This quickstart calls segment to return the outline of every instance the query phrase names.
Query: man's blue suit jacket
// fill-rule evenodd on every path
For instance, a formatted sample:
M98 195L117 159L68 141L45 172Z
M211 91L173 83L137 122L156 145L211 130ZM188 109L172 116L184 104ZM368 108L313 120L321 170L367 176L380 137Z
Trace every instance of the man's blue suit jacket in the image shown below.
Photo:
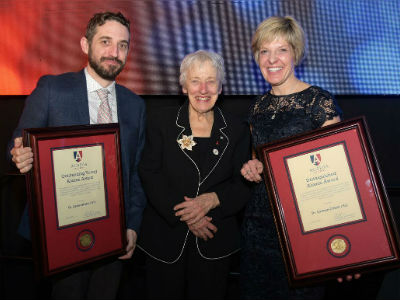
M23 128L33 128L63 126L80 125L90 124L86 78L83 70L76 73L67 73L55 76L47 75L40 78L36 87L30 96L26 99L25 106L18 125L13 134L13 138L8 148L12 148L14 138L21 136ZM121 154L126 222L127 227L138 232L142 217L142 213L146 203L145 195L138 175L137 168L144 144L145 124L145 105L143 99L133 93L123 86L116 84L117 111L120 130ZM23 218L19 232L25 236L29 237L29 223L27 218Z

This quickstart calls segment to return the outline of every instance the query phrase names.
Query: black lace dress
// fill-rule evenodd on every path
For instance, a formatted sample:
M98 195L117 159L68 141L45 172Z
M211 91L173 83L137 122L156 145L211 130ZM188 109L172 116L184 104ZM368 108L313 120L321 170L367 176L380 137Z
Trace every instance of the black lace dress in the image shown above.
M242 298L247 299L321 299L325 290L321 287L294 289L289 289L272 213L263 181L262 182L253 186L252 197L247 206L244 217L242 231L241 270L241 276ZM293 94L281 96L274 96L270 92L256 98L250 109L249 122L252 127L252 143L254 148L262 144L321 127L324 122L336 116L341 116L341 111L333 97L330 93L316 86L311 86L305 90Z

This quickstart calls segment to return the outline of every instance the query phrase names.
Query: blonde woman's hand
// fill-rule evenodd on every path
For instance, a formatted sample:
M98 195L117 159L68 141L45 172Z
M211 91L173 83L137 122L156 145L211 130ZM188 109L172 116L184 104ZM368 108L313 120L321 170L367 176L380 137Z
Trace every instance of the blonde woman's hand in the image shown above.
M261 173L263 172L263 164L257 159L253 159L251 160L250 160L244 164L243 165L241 171L241 175L247 180L251 182L255 182L257 183L262 181Z

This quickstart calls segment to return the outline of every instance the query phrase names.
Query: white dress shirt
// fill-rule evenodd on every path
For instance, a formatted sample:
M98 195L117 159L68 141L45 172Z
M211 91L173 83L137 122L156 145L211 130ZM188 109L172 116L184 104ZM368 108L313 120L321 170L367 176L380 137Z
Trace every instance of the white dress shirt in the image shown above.
M88 96L88 100L90 120L90 124L97 124L97 115L101 100L100 99L96 91L99 89L103 88L88 72L86 67L84 71L86 78ZM112 119L113 123L118 123L117 102L116 98L115 81L114 81L105 88L109 91L108 99L112 114Z

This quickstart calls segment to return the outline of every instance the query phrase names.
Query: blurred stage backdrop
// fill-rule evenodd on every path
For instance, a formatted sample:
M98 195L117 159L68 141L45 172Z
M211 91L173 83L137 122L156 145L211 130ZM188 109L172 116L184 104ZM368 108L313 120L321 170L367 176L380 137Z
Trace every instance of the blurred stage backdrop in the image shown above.
M212 50L222 55L226 61L227 81L223 88L224 94L260 94L268 88L252 58L250 48L252 33L262 20L273 15L293 15L305 29L308 40L307 58L297 72L300 78L307 82L318 85L336 94L400 94L400 0L279 0L222 1L214 0L141 0L119 1L97 0L0 0L0 95L25 95L31 92L40 76L78 70L84 66L86 59L80 48L79 42L89 19L95 12L108 10L121 12L130 19L133 38L127 65L117 80L139 94L180 94L180 88L178 83L179 65L185 54L200 49Z

